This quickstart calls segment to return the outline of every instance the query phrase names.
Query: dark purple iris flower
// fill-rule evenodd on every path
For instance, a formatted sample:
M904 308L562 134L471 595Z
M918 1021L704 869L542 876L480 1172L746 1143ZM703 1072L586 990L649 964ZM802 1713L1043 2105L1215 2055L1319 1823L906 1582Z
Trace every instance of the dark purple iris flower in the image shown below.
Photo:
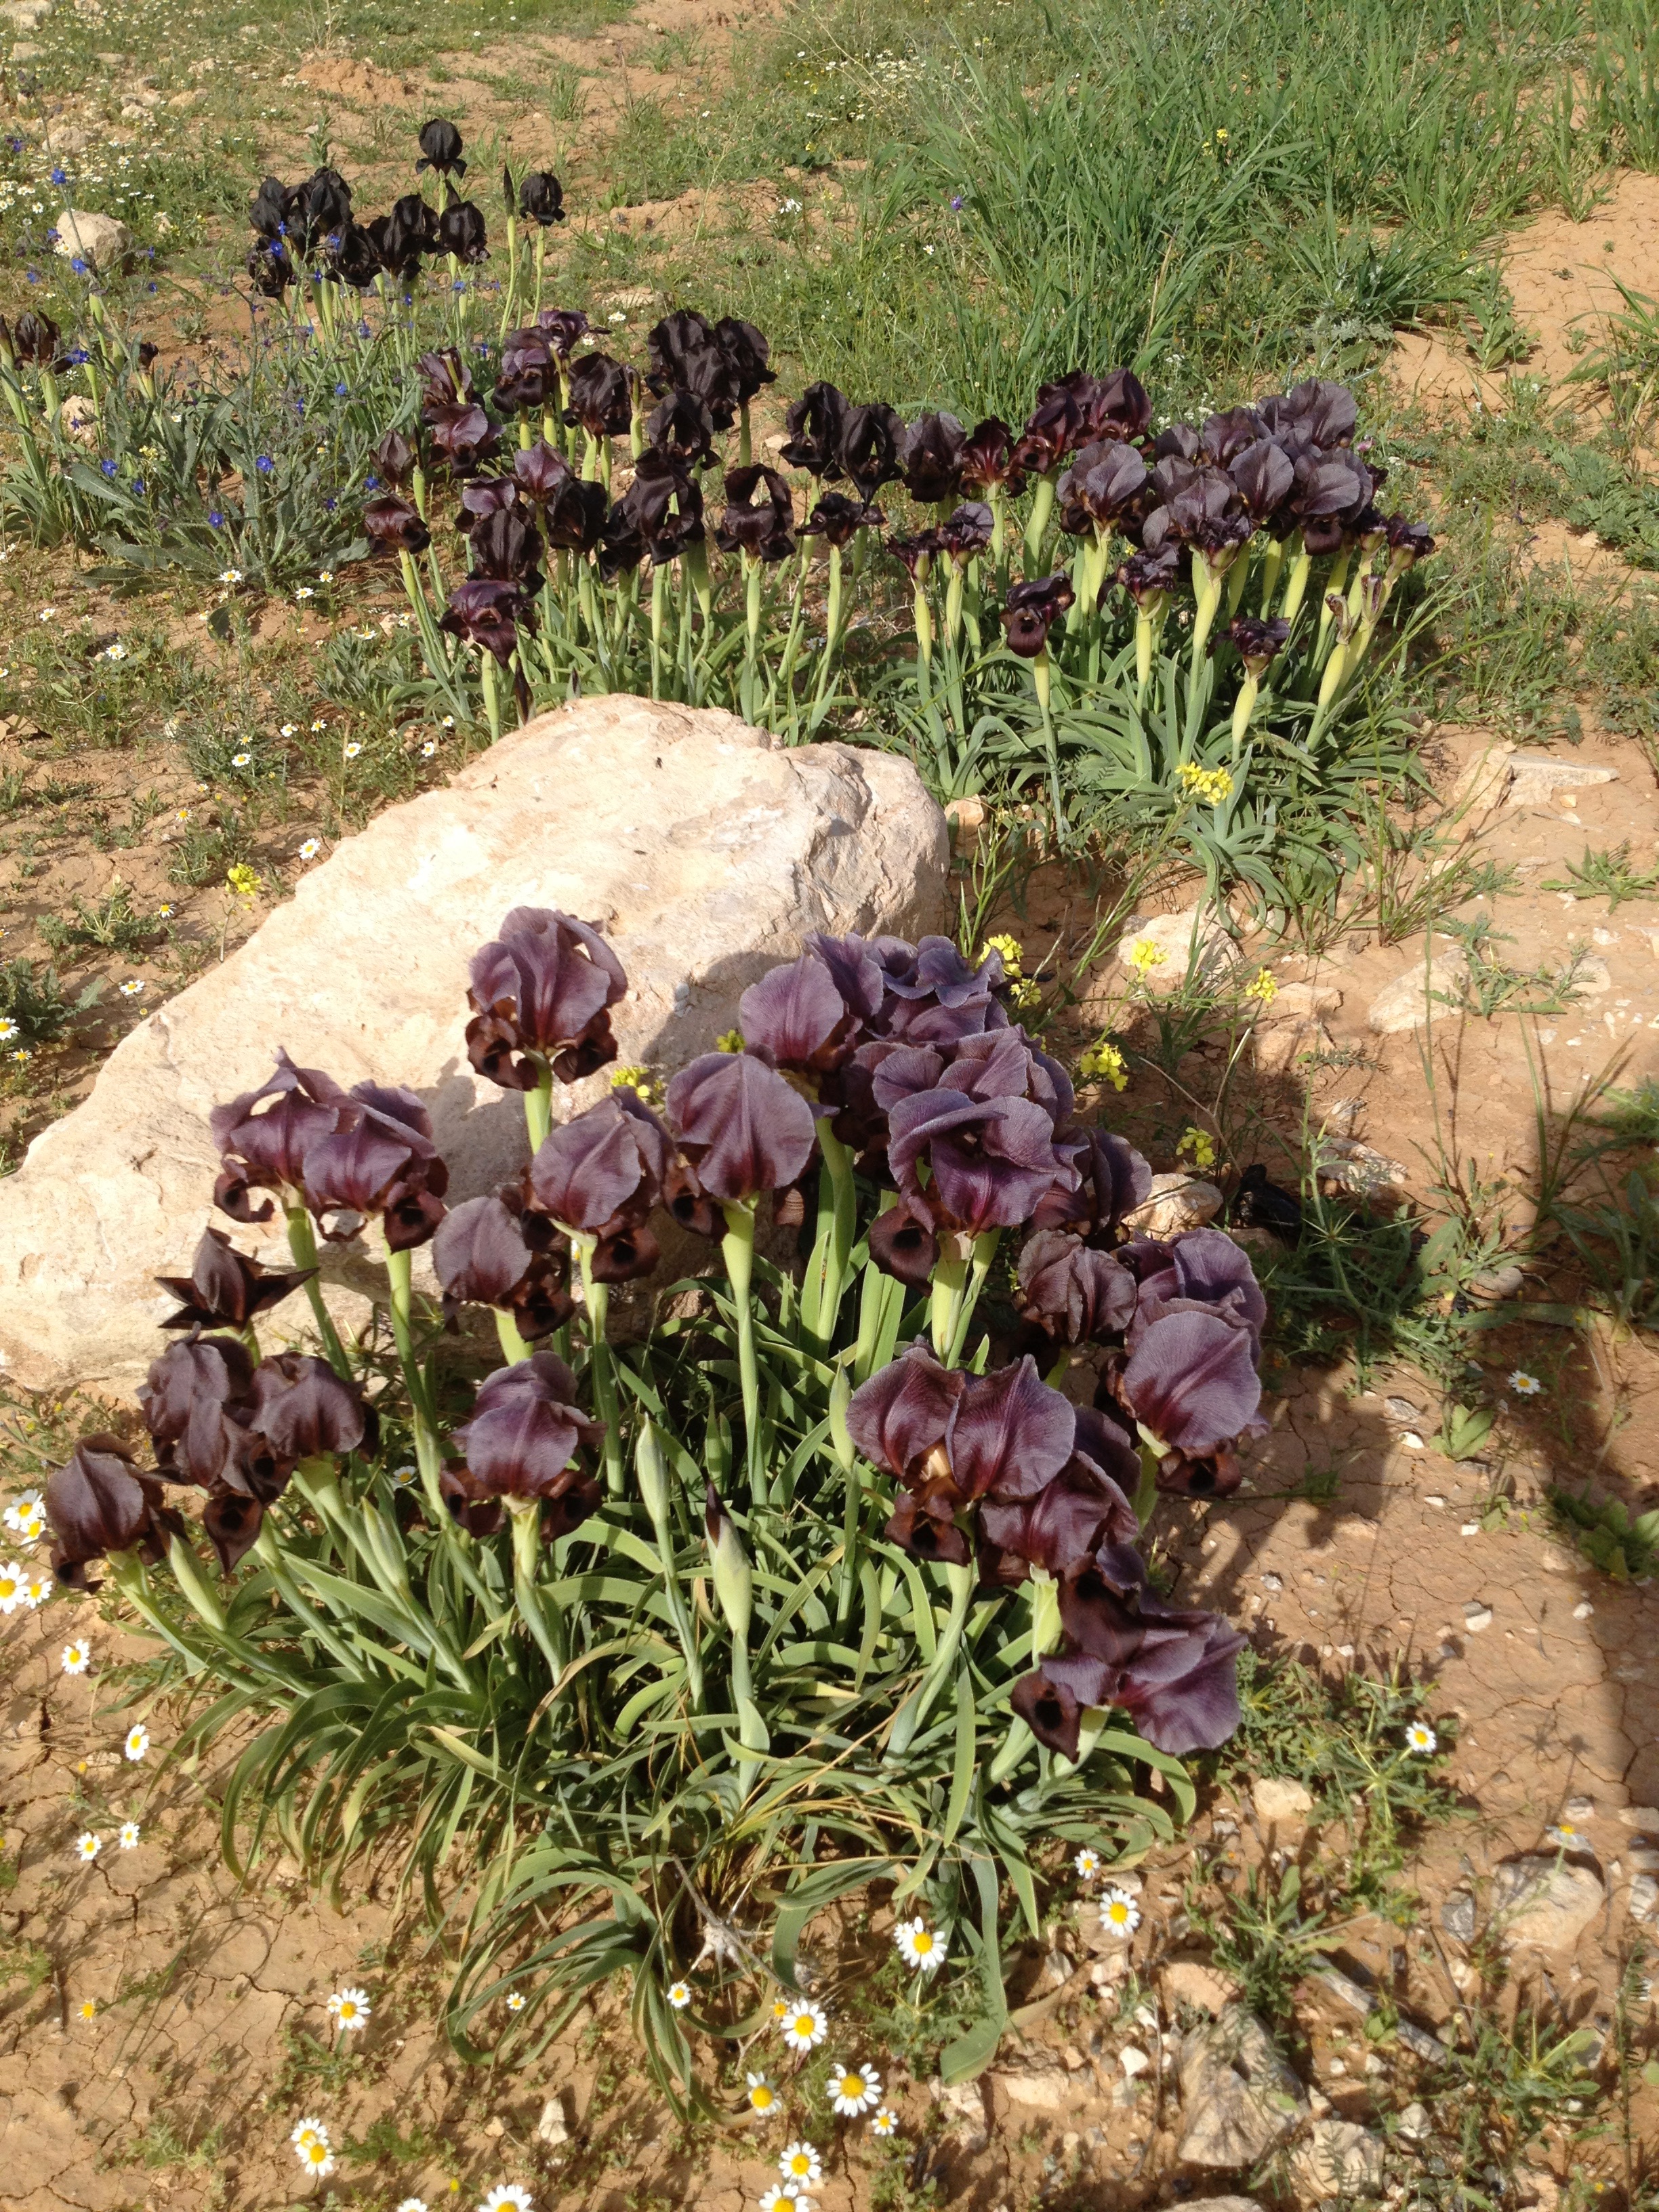
M771 563L788 557L795 551L793 503L790 484L778 471L759 464L727 471L723 481L727 504L716 533L716 542L724 552L737 552Z
M566 220L560 179L551 172L530 172L520 179L518 193L518 207L520 216L545 228Z
M1022 658L1034 659L1045 649L1052 624L1073 604L1074 593L1069 578L1062 572L1047 577L1025 580L1010 586L1004 608L1004 633L1009 648Z
M803 468L821 483L835 482L843 474L841 450L849 403L837 387L825 381L809 386L800 399L789 407L787 416L787 441L781 450L781 458L790 466Z
M1074 1189L1057 1190L1035 1211L1031 1224L1034 1232L1060 1227L1077 1228L1091 1241L1106 1249L1115 1243L1124 1218L1146 1200L1151 1191L1152 1170L1146 1160L1121 1135L1094 1127L1083 1133L1082 1146L1073 1156L1080 1180Z
M586 1417L575 1403L577 1385L570 1369L553 1353L543 1352L488 1376L478 1387L472 1419L454 1431L454 1441L466 1454L465 1471L458 1478L469 1502L502 1498L542 1502L544 1532L566 1534L586 1518L601 1501L599 1485L576 1462L578 1450L599 1449L606 1426Z
M842 423L839 458L843 470L866 504L882 484L896 478L900 472L896 447L903 428L895 411L886 403L877 402L849 409Z
M843 549L850 544L860 528L883 526L887 520L883 509L832 490L818 498L800 529L803 536L822 536L830 546ZM893 540L890 542L896 550L902 541ZM933 547L933 533L928 533L929 547Z
M521 1335L530 1340L549 1334L570 1318L575 1305L567 1289L567 1270L556 1243L550 1238L545 1249L538 1249L525 1231L532 1218L500 1194L471 1200L448 1212L433 1239L433 1265L442 1291L446 1319L451 1319L462 1304L471 1303L496 1306L512 1316Z
M433 446L459 476L470 473L498 448L501 435L480 404L471 402L428 411L425 416L431 432Z
M422 421L467 402L473 395L471 371L456 348L447 347L428 352L417 359L414 371L422 391Z
M1232 477L1225 471L1177 457L1159 459L1152 472L1152 488L1159 503L1147 514L1141 533L1143 549L1153 553L1167 543L1193 547L1208 555L1235 549L1251 535L1252 525Z
M1067 533L1079 537L1115 526L1141 497L1149 483L1146 465L1137 449L1125 443L1096 441L1079 448L1058 487L1060 526Z
M1326 452L1311 447L1296 462L1294 487L1288 503L1289 511L1300 525L1304 546L1314 554L1332 553L1371 503L1376 483L1372 472L1367 465L1346 448Z
M419 457L416 447L400 431L394 428L386 432L374 449L375 467L387 483L395 488L400 488L407 483L417 464Z
M417 136L422 155L416 165L417 173L429 167L441 175L465 175L467 164L462 157L463 141L459 131L451 121L435 118L424 124Z
M968 434L963 423L951 413L925 414L898 432L896 455L898 471L910 495L921 503L936 505L957 500L961 490L963 455Z
M471 961L469 1000L476 1012L465 1032L471 1066L506 1089L533 1090L544 1062L562 1081L573 1084L617 1057L609 1011L627 992L627 977L613 950L596 927L556 910L515 907L505 918L499 938L482 946Z
M270 1220L274 1208L269 1200L255 1209L250 1194L256 1189L279 1192L289 1206L306 1202L302 1163L310 1146L351 1122L354 1114L347 1091L323 1072L299 1068L279 1047L275 1073L264 1085L210 1111L210 1127L222 1163L214 1191L214 1203L234 1218L246 1223Z
M1119 1397L1139 1425L1184 1462L1205 1462L1258 1426L1261 1387L1249 1329L1194 1304L1163 1315L1140 1333L1116 1386ZM1220 1490L1222 1482L1212 1478L1207 1487ZM1237 1473L1225 1487L1237 1488Z
M173 1342L150 1368L137 1395L156 1453L158 1470L171 1480L209 1489L228 1477L231 1486L254 1495L253 1486L241 1472L243 1463L257 1456L258 1443L245 1423L255 1370L252 1356L241 1341L233 1337L204 1338L194 1334L190 1340ZM287 1469L270 1487L276 1495L286 1478Z
M542 512L543 526L549 549L581 553L591 551L598 546L606 522L607 501L603 483L579 479L572 473L549 495Z
M520 328L510 331L503 337L494 394L498 407L509 411L541 411L559 388L557 363L547 335L537 328Z
M277 1458L291 1465L302 1459L332 1456L362 1449L372 1451L379 1439L379 1418L356 1382L340 1378L325 1360L291 1352L266 1356L255 1370L246 1399L248 1425L268 1442Z
M647 333L647 343L653 365L646 379L652 392L660 394L684 387L688 366L694 356L712 348L715 343L714 329L704 316L694 309L673 309L659 319Z
M959 568L964 568L969 562L989 550L994 539L994 517L989 506L980 501L968 501L957 506L938 527L936 534L940 550L950 556Z
M51 1559L55 1577L68 1587L87 1590L87 1565L112 1552L137 1549L143 1559L153 1561L162 1556L168 1535L183 1535L184 1523L166 1504L161 1482L138 1471L127 1445L111 1433L97 1433L81 1438L64 1466L54 1471L46 1482L45 1508L54 1534Z
M538 326L547 335L556 354L562 361L568 360L576 343L589 332L590 325L586 313L579 310L545 307L540 311L537 319Z
M738 1019L746 1049L772 1066L805 1075L822 1075L847 1062L860 1036L860 1019L847 1000L829 963L810 949L792 964L776 967L744 992L739 1001Z
M1179 545L1169 540L1154 550L1143 550L1133 555L1117 568L1116 580L1133 599L1139 611L1144 615L1154 614L1181 579L1182 567Z
M1071 1345L1111 1338L1127 1328L1136 1309L1137 1286L1133 1275L1109 1254L1089 1248L1079 1237L1054 1229L1034 1235L1021 1251L1018 1266L1019 1310L1058 1341Z
M684 468L696 468L711 460L715 423L707 402L690 390L678 386L669 390L647 420L646 434L649 444Z
M532 446L515 451L513 461L513 477L524 500L538 508L554 501L562 489L575 478L575 474L563 454L544 440L538 439Z
M675 1150L668 1131L631 1089L623 1086L584 1114L551 1129L531 1163L528 1184L536 1206L564 1230L598 1238L592 1264L596 1279L616 1283L648 1274L660 1255L659 1247L645 1224L674 1179Z
M491 653L505 668L517 644L520 627L534 631L536 605L521 581L478 576L466 578L452 591L446 611L439 619L438 628Z
M1288 641L1291 624L1281 617L1264 618L1241 616L1232 618L1227 632L1251 677L1258 679Z
M535 527L517 507L502 504L473 520L468 532L474 575L515 582L526 595L538 592L543 580L538 563L542 549L540 537Z
M693 545L702 544L705 535L702 491L685 464L664 449L648 448L635 463L634 477L619 503L619 512L630 532L636 532L655 565L665 566Z
M623 365L600 351L586 356L568 371L568 401L563 418L568 427L580 427L596 441L627 432L632 416L632 395L629 373Z
M331 1241L348 1241L358 1233L364 1218L380 1217L389 1250L408 1250L430 1239L443 1215L448 1171L433 1141L430 1118L419 1097L404 1089L365 1083L353 1086L349 1097L358 1110L334 1133L321 1136L307 1148L302 1165L308 1202Z
M1024 488L1024 471L1013 460L1014 438L1009 426L1000 418L991 417L983 419L966 438L961 453L960 489L969 495L981 495L1006 486L1010 496L1018 496Z
M1349 388L1329 380L1309 379L1295 386L1288 394L1273 396L1261 401L1257 410L1269 434L1283 442L1288 438L1327 449L1346 446L1352 441L1357 422L1358 403Z
M1255 523L1279 535L1287 532L1291 521L1286 507L1296 482L1295 464L1283 448L1265 436L1234 452L1224 465L1247 514Z
M244 1327L258 1315L277 1304L309 1279L316 1270L288 1271L271 1269L234 1249L228 1233L209 1226L197 1246L189 1277L157 1277L156 1280L170 1295L182 1301L179 1310L161 1322L162 1328Z
M763 1191L778 1191L793 1184L808 1166L817 1134L812 1109L781 1074L752 1054L715 1053L699 1056L669 1081L666 1101L668 1125L706 1194L725 1204L744 1203Z
M1206 457L1218 466L1230 467L1237 456L1265 437L1265 426L1257 410L1245 404L1211 414L1203 423L1200 436L1201 449Z
M757 326L740 318L726 315L714 325L714 342L725 361L737 390L739 404L747 404L766 386L776 381L776 373L769 368L769 342Z

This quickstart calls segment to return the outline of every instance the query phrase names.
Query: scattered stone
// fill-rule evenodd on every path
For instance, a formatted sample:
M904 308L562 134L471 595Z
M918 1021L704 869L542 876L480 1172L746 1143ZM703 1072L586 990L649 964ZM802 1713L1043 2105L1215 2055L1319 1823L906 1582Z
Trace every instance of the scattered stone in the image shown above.
M1595 1801L1587 1796L1579 1795L1568 1798L1562 1808L1562 1818L1574 1823L1587 1823L1596 1816Z
M1576 1000L1589 1000L1603 997L1613 988L1613 978L1607 962L1598 955L1583 955L1573 967L1571 977L1571 994Z
M1407 1426L1414 1425L1420 1419L1422 1409L1413 1402L1400 1395L1389 1395L1382 1401L1382 1409L1388 1419L1394 1422Z
M1231 2170L1251 2166L1284 2140L1309 2111L1303 2085L1278 2051L1262 2023L1242 2007L1232 2006L1213 2025L1188 2035L1182 2042L1179 2077L1184 2123L1176 2155L1188 2164Z
M774 963L794 957L807 931L915 936L939 927L950 856L944 818L909 763L887 753L825 743L787 749L729 714L661 705L621 695L577 701L502 738L439 788L389 809L309 872L246 943L128 1033L102 1067L88 1102L44 1131L0 1188L0 1335L9 1380L29 1389L94 1380L130 1387L155 1358L166 1299L153 1278L183 1272L208 1221L218 1162L207 1125L210 1107L267 1080L277 1044L347 1085L363 1079L416 1087L430 1109L454 1205L522 1171L526 1149L520 1098L472 1074L465 1054L466 958L515 904L561 907L602 927L629 974L630 991L614 1012L621 1060L672 1073L735 1024L739 994ZM362 1247L328 1246L325 1292L341 1326L357 1331L386 1281ZM237 1244L279 1264L287 1244L281 1214ZM605 1075L560 1093L555 1111L577 1113L605 1093ZM310 1327L304 1300L275 1315L299 1330ZM416 1256L416 1287L432 1291L428 1246Z
M1659 1832L1659 1808L1627 1805L1618 1808L1617 1818L1622 1825L1634 1829Z
M484 2125L483 2132L486 2137L494 2140L498 2140L506 2132L506 2123L498 2114L491 2118Z
M1442 1904L1439 1917L1442 1928L1461 1943L1468 1947L1474 1942L1477 1922L1476 1903L1473 1893L1466 1890L1458 1890L1450 1893Z
M56 218L54 251L61 258L82 258L101 273L118 268L132 249L132 234L125 223L109 216L66 210Z
M985 822L987 811L983 799L976 796L952 799L947 802L944 811L953 840L972 838Z
M1640 1837L1627 1850L1628 1862L1638 1873L1659 1874L1659 1840Z
M30 31L35 29L52 11L55 0L6 0L6 4L0 6L0 18L17 29Z
M1065 2109L1078 2093L1064 2068L1052 2066L998 2073L988 2078L1003 2091L1011 2104L1022 2108L1051 2113Z
M1483 1632L1492 1626L1494 1616L1491 1607L1480 1602L1467 1603L1464 1609L1464 1623L1467 1632L1473 1634Z
M1258 1024L1287 1020L1303 1020L1338 1012L1343 1002L1343 992L1332 987L1312 982L1302 981L1279 984L1273 999L1263 1006L1256 1018Z
M983 2081L977 2079L949 2085L936 2077L928 2082L929 2097L951 2115L954 2122L948 2136L962 2150L971 2154L985 2148L988 2142L988 2130Z
M1149 2070L1152 2063L1148 2054L1135 2046L1130 2045L1121 2050L1119 2055L1119 2063L1126 2077L1131 2080Z
M22 38L13 41L9 50L9 58L15 63L37 58L46 52L46 47L40 42Z
M1410 2142L1419 2142L1428 2140L1432 2131L1432 2123L1428 2111L1420 2102L1413 2101L1400 2112L1397 2118L1398 2132L1403 2139Z
M1116 959L1143 978L1146 989L1160 995L1180 989L1188 981L1212 981L1237 959L1237 948L1215 915L1196 908L1148 919L1132 921L1115 949ZM1133 958L1136 948L1152 945L1158 957L1145 968Z
M1546 756L1516 753L1509 757L1510 783L1503 802L1507 810L1548 803L1557 792L1599 785L1618 780L1618 771Z
M1147 1200L1124 1217L1125 1225L1136 1232L1156 1238L1166 1238L1214 1221L1224 1204L1223 1193L1213 1184L1179 1171L1153 1175Z
M1051 1985L1057 1988L1064 1986L1076 1970L1074 1963L1064 1951L1056 1948L1047 1954L1044 1963L1044 1977Z
M1638 1875L1632 1882L1626 1902L1628 1913L1632 1919L1645 1923L1659 1918L1659 1880L1652 1874L1644 1872Z
M1165 1965L1159 1978L1165 2005L1172 2013L1182 2005L1217 2016L1240 1997L1241 1987L1234 1977L1206 1962L1179 1959Z
M1407 1167L1373 1147L1353 1139L1327 1135L1318 1139L1314 1146L1314 1165L1322 1182L1365 1198L1384 1188L1401 1187L1409 1180Z
M1426 969L1420 961L1400 975L1373 1000L1368 1013L1368 1024L1374 1035L1385 1036L1407 1032L1455 1012L1468 968L1467 957L1458 948L1436 952ZM1454 1001L1450 1006L1441 1002L1443 998Z
M80 394L72 394L63 401L60 410L60 421L65 434L72 442L84 448L95 448L99 441L97 408L89 397Z
M56 154L83 152L93 142L93 133L80 125L66 122L57 122L49 126L44 135L44 143L47 150Z
M1479 1303L1490 1304L1510 1300L1519 1297L1524 1286L1525 1276L1520 1266L1508 1265L1480 1273L1471 1279L1468 1285L1468 1295Z
M1492 1914L1507 1947L1528 1946L1550 1951L1569 1949L1602 1908L1606 1895L1601 1877L1590 1868L1575 1863L1559 1864L1554 1856L1528 1854L1500 1863L1493 1872Z
M1257 1819L1267 1826L1304 1821L1314 1808L1314 1799L1304 1785L1293 1778L1261 1777L1252 1783L1251 1799Z
M1572 1608L1572 1619L1582 1621L1590 1619L1595 1611L1593 1604L1587 1600L1582 1600Z
M1379 2195L1383 2185L1385 2150L1382 2136L1352 2122L1330 2118L1315 2119L1292 2160L1292 2173L1310 2196L1323 2198Z

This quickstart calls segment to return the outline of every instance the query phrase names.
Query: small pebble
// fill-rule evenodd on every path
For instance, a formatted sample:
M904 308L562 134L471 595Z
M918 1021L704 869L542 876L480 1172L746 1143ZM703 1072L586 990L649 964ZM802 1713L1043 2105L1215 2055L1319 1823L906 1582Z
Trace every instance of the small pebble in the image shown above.
M1592 1617L1595 1610L1594 1607L1587 1599L1580 1601L1573 1607L1572 1616L1576 1620L1583 1621Z
M1480 1533L1480 1524L1477 1522L1467 1522L1462 1524L1461 1534L1466 1537L1476 1535Z
M1465 1607L1465 1627L1469 1633L1480 1633L1490 1627L1493 1620L1493 1613L1489 1605L1475 1603Z

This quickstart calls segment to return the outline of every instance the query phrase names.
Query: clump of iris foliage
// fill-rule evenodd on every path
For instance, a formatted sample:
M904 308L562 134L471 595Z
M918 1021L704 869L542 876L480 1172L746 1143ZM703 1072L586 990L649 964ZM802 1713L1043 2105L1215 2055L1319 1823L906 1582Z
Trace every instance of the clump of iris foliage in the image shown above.
M1320 378L1191 422L1164 422L1132 369L1077 370L1043 384L1022 424L854 400L830 382L809 383L758 459L750 414L776 380L768 337L748 320L678 308L653 326L641 363L604 351L582 309L544 305L546 237L565 212L556 177L503 173L499 299L487 307L474 273L490 252L485 210L459 195L467 165L458 131L440 119L420 134L426 185L364 223L344 178L325 167L294 186L268 177L252 202L248 278L274 320L246 377L221 390L158 379L152 350L116 335L94 285L82 341L67 350L47 318L21 316L0 363L23 455L9 495L38 533L102 550L112 580L194 574L234 593L376 554L399 562L434 708L499 734L510 702L521 718L574 695L619 690L732 709L792 740L842 734L908 750L942 797L990 789L1039 805L1067 845L1105 817L1131 829L1178 814L1213 889L1238 879L1282 905L1293 878L1329 873L1333 823L1405 762L1408 734L1370 680L1404 646L1400 588L1434 541L1387 501L1350 391ZM66 362L85 369L99 453L64 428L56 378ZM421 271L448 269L441 345L416 295Z
M599 1982L625 1974L641 2040L671 2095L698 2098L697 2043L744 2036L796 1987L797 1940L811 1912L875 1879L932 1926L978 1984L975 2025L945 2051L947 2074L985 2065L1007 2019L1000 1962L1012 1918L1040 1933L1046 1884L1076 1842L1131 1861L1194 1808L1183 1759L1234 1730L1238 1633L1216 1615L1171 1603L1147 1563L1153 1516L1238 1487L1238 1439L1258 1431L1263 1297L1240 1247L1211 1229L1159 1240L1138 1228L1151 1171L1125 1139L1078 1120L1071 1082L1015 1019L1031 988L994 945L974 964L947 940L816 937L742 994L739 1031L666 1078L617 1066L598 1103L556 1121L555 1094L613 1064L624 968L602 933L567 914L520 908L471 958L465 1048L478 1075L523 1100L526 1164L507 1185L450 1206L447 1169L416 1095L369 1082L347 1089L280 1054L268 1083L214 1109L217 1206L233 1224L285 1218L293 1266L271 1269L208 1229L140 1398L143 1437L88 1436L46 1486L58 1577L83 1589L94 1561L173 1655L170 1679L195 1699L180 1744L194 1756L253 1726L224 1791L226 1850L253 1850L273 1826L320 1875L368 1853L395 1856L441 1912L447 1877L476 1883L447 2021L460 2050L530 2057ZM319 1236L385 1263L385 1303L360 1340L344 1342L319 1290ZM639 1340L617 1340L612 1290L656 1271L669 1237L716 1264ZM322 1352L262 1343L270 1310L304 1289ZM497 1358L450 1325L480 1309L494 1327ZM412 1255L426 1245L441 1297L415 1295ZM981 1304L994 1268L1012 1302Z

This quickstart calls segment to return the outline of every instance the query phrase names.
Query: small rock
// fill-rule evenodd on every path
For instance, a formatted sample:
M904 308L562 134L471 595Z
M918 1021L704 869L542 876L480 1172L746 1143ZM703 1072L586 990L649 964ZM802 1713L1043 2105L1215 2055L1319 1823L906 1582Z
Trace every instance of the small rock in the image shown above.
M1068 2075L1059 2066L994 2074L990 2079L1003 2090L1011 2104L1023 2108L1053 2113L1064 2109L1077 2094Z
M1439 1916L1441 1926L1458 1942L1467 1946L1474 1942L1477 1922L1475 1899L1471 1892L1458 1890L1449 1894L1442 1905Z
M948 2137L963 2152L973 2154L983 2149L989 2141L983 2082L979 2078L948 2086L936 2077L928 2083L929 2097L952 2115L954 2123Z
M984 823L987 811L983 799L975 796L950 799L943 809L953 839L972 838Z
M1632 1882L1626 1902L1628 1913L1632 1918L1645 1923L1659 1917L1659 1880L1652 1874L1644 1872L1638 1875Z
M13 41L9 50L9 58L15 63L34 59L42 55L46 50L42 43L31 40L19 39Z
M1328 1136L1320 1139L1314 1148L1314 1166L1322 1181L1363 1197L1388 1188L1402 1186L1409 1180L1407 1167L1371 1146L1349 1139Z
M1241 1996L1240 1985L1231 1975L1199 1960L1176 1960L1164 1966L1159 1980L1166 2006L1172 2013L1179 2005L1218 2015Z
M57 217L54 251L61 258L82 258L102 274L120 265L132 247L132 235L125 222L104 215L66 210Z
M1183 2201L1182 2212L1262 2212L1256 2200L1243 2197L1228 2195L1206 2198L1189 2198Z
M1061 1950L1056 1949L1048 1954L1044 1962L1044 1977L1053 1987L1063 1987L1075 1971L1074 1962Z
M1159 995L1182 988L1188 981L1212 980L1237 960L1237 948L1213 915L1196 908L1132 923L1115 949L1117 960L1143 978L1146 989ZM1133 957L1137 948L1149 945L1155 949L1158 957L1144 968Z
M1308 2194L1322 2198L1379 2195L1383 2184L1385 2149L1382 2136L1356 2124L1333 2118L1316 2119L1292 2160L1292 2172Z
M1127 2046L1119 2053L1119 2063L1126 2076L1131 2080L1149 2070L1152 2063L1148 2055L1136 2046Z
M1413 1451L1420 1451L1425 1449L1424 1437L1416 1431L1409 1429L1401 1432L1399 1441L1404 1449Z
M1262 1777L1252 1783L1251 1801L1258 1820L1267 1826L1302 1821L1313 1811L1314 1799L1304 1784L1293 1778Z
M1464 1611L1465 1630L1472 1634L1483 1632L1492 1625L1493 1616L1492 1607L1476 1602L1466 1605Z
M1482 1272L1471 1279L1468 1286L1468 1295L1480 1304L1497 1304L1518 1297L1524 1287L1525 1277L1522 1268L1515 1264Z
M63 401L60 410L60 421L64 433L70 441L84 448L95 448L99 441L97 409L89 397L80 394L72 394Z
M548 2097L543 2107L534 2132L536 2139L548 2148L557 2148L567 2143L570 2138L570 2130L562 2094Z
M1628 1862L1637 1873L1659 1875L1659 1840L1640 1837L1627 1850Z
M6 0L6 4L0 6L0 19L19 29L30 30L36 28L52 11L54 0Z
M1182 1172L1154 1174L1147 1200L1124 1217L1125 1225L1135 1232L1156 1238L1167 1238L1186 1231L1203 1226L1217 1218L1224 1203L1222 1192L1214 1185Z
M1367 1023L1373 1034L1385 1036L1402 1033L1425 1025L1456 1011L1456 1003L1467 973L1467 957L1458 949L1436 952L1426 970L1420 961L1397 976L1371 1001ZM1452 1006L1441 1003L1442 998L1453 1000Z
M1548 803L1558 792L1602 784L1618 780L1616 770L1579 763L1547 756L1516 753L1510 757L1510 781L1503 804L1508 809Z
M1622 1826L1639 1830L1659 1832L1659 1808L1643 1806L1625 1806L1619 1808L1616 1816Z
M1261 2021L1242 2007L1230 2007L1215 2023L1183 2039L1179 2079L1184 2124L1176 2156L1188 2164L1233 2170L1255 2165L1288 2135L1309 2110L1303 2085L1281 2057Z
M1419 2142L1428 2139L1431 2132L1431 2120L1427 2109L1419 2102L1413 2101L1401 2111L1397 2121L1398 2132L1404 2140L1412 2142Z
M1597 955L1585 955L1579 958L1572 969L1571 991L1574 998L1580 1000L1590 1000L1604 996L1613 988L1613 978L1607 962Z
M1580 1601L1572 1608L1572 1618L1580 1621L1587 1620L1594 1615L1595 1607L1587 1599Z
M494 2116L484 2125L483 2132L487 2138L497 2141L505 2132L505 2122L498 2116Z
M1413 1426L1421 1418L1421 1409L1413 1402L1399 1395L1388 1395L1382 1401L1382 1411L1389 1420L1407 1426Z
M1579 1795L1568 1798L1562 1808L1562 1819L1577 1824L1588 1822L1596 1816L1595 1801L1586 1796Z
M1263 1006L1256 1017L1258 1024L1284 1020L1304 1020L1339 1012L1343 1001L1343 993L1333 987L1303 981L1279 984L1272 1000Z
M1567 1950L1602 1908L1606 1893L1600 1876L1590 1868L1576 1864L1558 1864L1555 1856L1529 1853L1500 1863L1494 1871L1492 1891L1493 1917L1500 1923L1504 1942L1510 1948L1525 1945L1546 1950Z
M786 432L779 432L768 436L763 441L765 450L775 453L781 453L785 446L792 441Z

